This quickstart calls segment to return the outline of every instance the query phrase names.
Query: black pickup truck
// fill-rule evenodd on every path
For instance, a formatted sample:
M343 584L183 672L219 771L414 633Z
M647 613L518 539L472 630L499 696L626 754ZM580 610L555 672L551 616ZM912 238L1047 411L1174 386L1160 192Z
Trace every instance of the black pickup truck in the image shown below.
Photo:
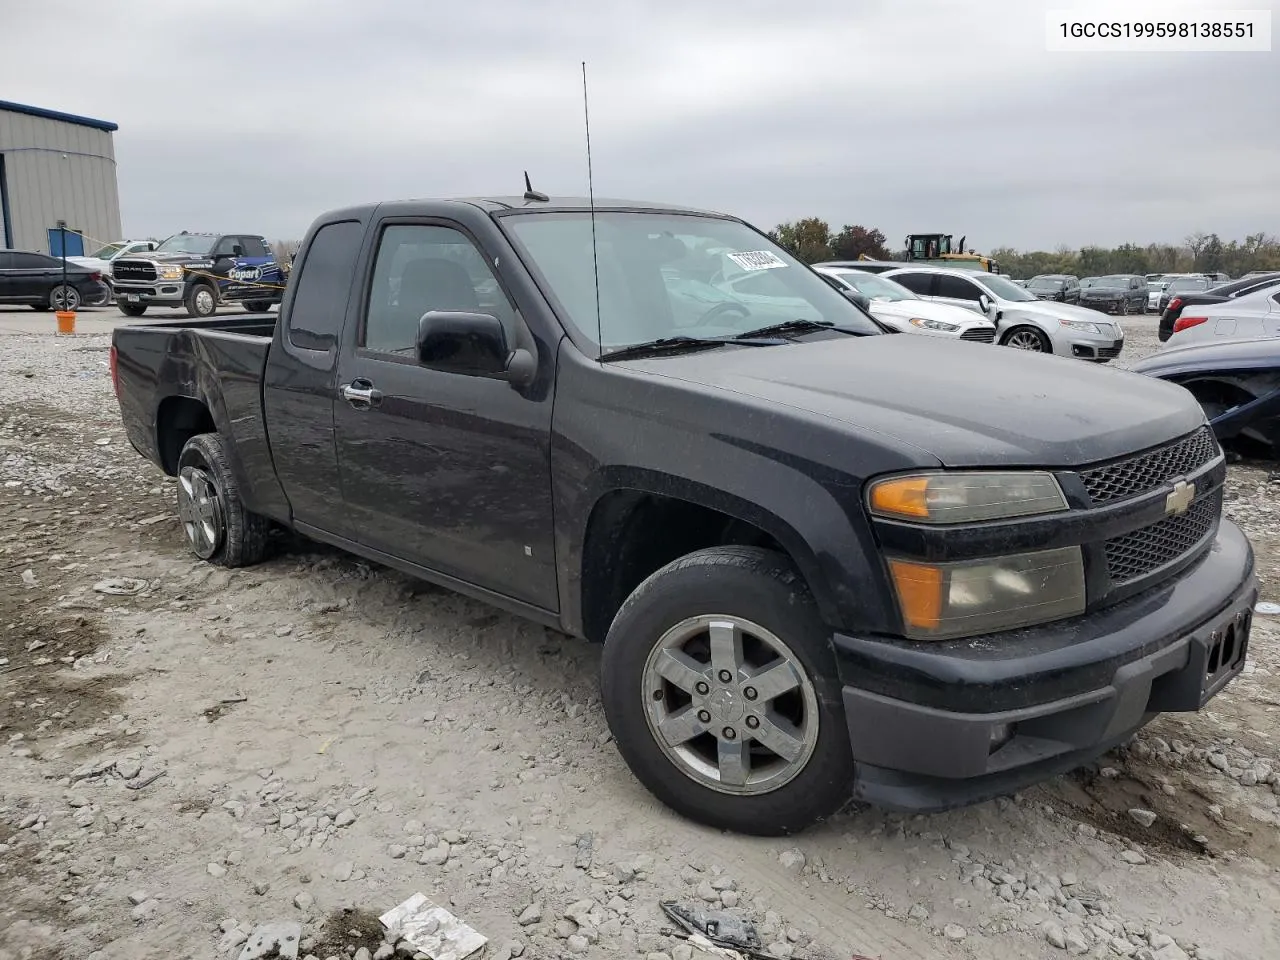
M1153 378L974 344L886 334L868 315L756 229L733 217L664 206L527 197L386 203L338 210L320 217L306 235L279 314L117 327L111 370L125 428L136 450L178 480L177 508L192 550L209 562L238 567L264 558L273 524L485 600L569 634L604 642L600 680L607 719L625 761L648 789L680 813L721 828L766 835L800 830L854 797L899 810L936 810L1002 795L1092 760L1163 711L1197 711L1242 669L1257 590L1250 543L1223 514L1225 459L1191 393Z

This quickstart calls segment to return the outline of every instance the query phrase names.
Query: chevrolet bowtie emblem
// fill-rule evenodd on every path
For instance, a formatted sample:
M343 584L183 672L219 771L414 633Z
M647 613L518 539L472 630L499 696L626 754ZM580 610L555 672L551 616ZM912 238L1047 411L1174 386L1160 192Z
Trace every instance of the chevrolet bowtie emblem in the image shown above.
M1174 516L1185 514L1189 509L1196 495L1196 487L1194 483L1180 480L1174 484L1171 492L1166 496L1165 509L1167 515Z

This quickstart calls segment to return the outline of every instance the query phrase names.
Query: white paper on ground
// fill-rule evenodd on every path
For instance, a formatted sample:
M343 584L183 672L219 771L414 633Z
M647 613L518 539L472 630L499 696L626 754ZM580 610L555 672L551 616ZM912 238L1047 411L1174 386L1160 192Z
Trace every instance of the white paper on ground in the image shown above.
M463 960L484 946L487 939L448 911L430 901L420 892L378 918L385 928L398 930L400 938L407 941L434 960Z

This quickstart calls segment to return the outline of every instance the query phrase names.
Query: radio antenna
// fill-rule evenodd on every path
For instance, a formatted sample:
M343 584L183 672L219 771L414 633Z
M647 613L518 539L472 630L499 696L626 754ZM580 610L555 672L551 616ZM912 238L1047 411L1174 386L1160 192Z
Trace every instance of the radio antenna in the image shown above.
M600 291L596 229L590 133L587 76L587 64L583 60L582 65L584 113L584 122L586 137L586 146L588 170L588 184L589 206L592 236L592 252L597 322L597 340L600 350L603 354L603 338L600 299Z

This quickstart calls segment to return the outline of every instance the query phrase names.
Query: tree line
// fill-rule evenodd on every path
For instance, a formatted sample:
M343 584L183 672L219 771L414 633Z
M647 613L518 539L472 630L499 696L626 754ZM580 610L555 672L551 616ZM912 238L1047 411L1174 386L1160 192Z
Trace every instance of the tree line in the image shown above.
M1048 273L1061 273L1080 277L1122 273L1131 274L1196 272L1223 272L1234 278L1255 270L1280 270L1280 238L1261 232L1225 242L1215 233L1197 232L1186 237L1182 244L1122 244L1113 248L1088 246L1075 250L1062 245L1053 251L1020 251L1011 247L999 247L985 253L998 261L1001 272L1020 279ZM834 233L827 221L814 217L780 224L768 233L771 239L808 264L829 260L855 260L864 254L871 259L905 260L905 249L888 249L886 237L879 229L847 224Z

